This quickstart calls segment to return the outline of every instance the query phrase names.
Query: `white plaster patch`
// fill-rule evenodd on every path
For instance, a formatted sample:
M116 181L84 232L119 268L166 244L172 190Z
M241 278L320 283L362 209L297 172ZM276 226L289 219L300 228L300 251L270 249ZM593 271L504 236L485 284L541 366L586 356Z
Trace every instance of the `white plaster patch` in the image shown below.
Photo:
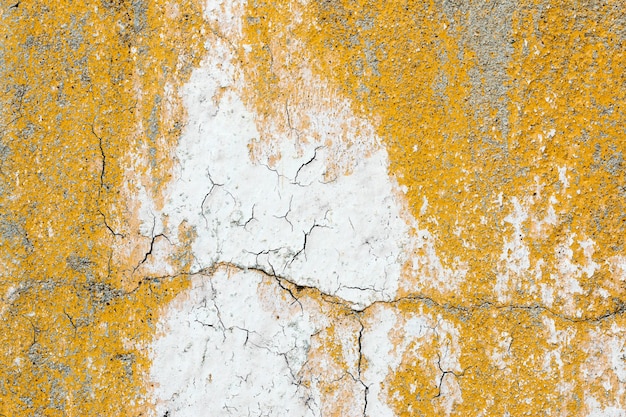
M285 115L292 129L283 131L278 122L267 131L276 136L270 144L262 141L257 116L242 100L242 77L229 40L239 37L242 2L208 1L204 14L217 31L207 47L209 54L181 92L189 120L176 152L178 165L163 211L157 213L145 191L141 196L141 233L149 238L163 232L168 237L157 242L152 270L171 271L166 263L159 263L178 242L175 231L184 221L198 235L192 246L195 262L191 271L198 274L190 291L173 303L158 326L162 334L152 345L154 393L159 415L171 410L173 416L220 415L320 415L320 407L309 400L321 396L299 384L299 372L306 360L311 335L318 329L308 309L294 309L293 302L277 297L272 309L258 297L262 274L241 271L230 276L223 270L210 277L202 273L221 261L241 269L256 268L341 298L361 309L377 301L394 299L399 285L403 266L410 260L419 282L443 292L456 290L467 274L467 266L458 262L453 268L443 267L434 245L435 238L427 230L420 230L405 214L399 186L388 176L388 158L371 125L351 112L349 103L332 94L323 82L304 69L314 104L307 108L308 129L297 123L300 115L285 102ZM432 328L437 327L440 346L439 362L434 365L433 382L441 385L441 406L448 415L463 398L456 378L450 372L461 374L459 332L449 323L418 315L405 322L399 347L389 340L399 317L384 307L376 312L363 334L362 352L368 363L361 377L368 390L368 416L394 416L386 401L383 383L390 370L397 368L410 341L433 336ZM542 259L531 270L529 249L523 238L529 209L513 197L513 212L504 219L514 230L504 242L495 288L500 302L509 301L517 285L529 271L540 277ZM560 248L559 272L567 279L556 278L558 295L564 297L580 291L576 277L594 272L592 240L581 242L588 263L583 267L572 264L572 238ZM499 366L507 366L511 337L505 333L492 359ZM553 197L546 216L541 222L535 221L539 233L558 223ZM553 304L555 288L541 284L541 299L549 306ZM559 168L559 179L567 189L566 167ZM560 361L560 353L546 357L547 364ZM425 196L420 212L425 215L430 208ZM343 345L345 356L354 357L356 352ZM339 137L351 136L349 148ZM424 255L413 257L414 249L421 249ZM495 204L504 205L501 192Z
M583 240L579 241L579 246L583 249L583 253L585 257L585 265L580 266L582 272L586 274L588 278L592 277L595 271L599 269L600 265L593 261L593 258L595 243L592 239L588 238Z
M514 302L516 292L536 294L544 306L553 308L555 301L570 314L581 314L580 310L575 311L575 295L583 292L579 279L584 275L589 278L601 267L594 259L596 244L591 238L576 239L576 233L568 233L564 239L554 246L554 253L556 261L556 272L551 272L549 278L553 283L540 282L544 279L544 269L546 262L543 258L531 259L528 238L542 241L552 228L558 225L559 218L554 207L559 203L553 194L549 199L549 203L544 217L539 217L533 206L539 200L543 186L537 180L536 195L523 198L511 197L513 208L512 212L504 218L504 222L510 224L513 230L504 240L498 266L494 291L500 303ZM574 245L579 245L585 260L574 263ZM615 257L608 262L613 270L618 271L620 264ZM601 288L596 289L600 295L607 292Z
M375 307L371 314L372 319L376 324L371 326L367 325L367 330L362 338L362 352L365 357L371 360L363 374L363 379L369 387L368 409L369 415L383 417L393 417L394 413L387 404L386 399L386 392L383 388L382 383L390 369L395 369L400 362L401 357L394 355L394 346L389 339L389 335L396 326L397 319L396 312L389 309ZM370 325L370 320L365 323Z
M369 388L367 416L395 416L387 402L394 396L394 392L389 392L386 385L389 374L397 371L402 361L407 356L414 359L420 359L429 364L432 379L428 381L414 381L410 384L428 384L439 388L440 394L435 401L442 410L444 415L451 415L455 404L463 402L462 393L456 376L463 374L459 359L461 355L460 334L455 326L440 315L436 316L425 313L402 313L391 306L375 305L368 311L364 322L365 328L362 338L362 353L368 364L362 375L362 380ZM433 344L437 347L437 358L423 358L420 352L423 347ZM410 385L412 390L416 391L417 385Z
M590 417L624 417L624 409L617 407L602 407L601 403L598 400L591 396L587 396L585 399L585 404L589 410L587 416Z
M324 144L334 139L324 132L334 132L353 122L336 117L345 111L314 115L321 129L317 134L321 139L296 146L288 137L281 138L280 160L273 168L260 157L250 158L250 147L259 135L255 125L255 116L247 110L237 93L238 77L236 68L232 66L229 45L217 37L210 48L211 52L199 69L195 70L183 93L189 121L177 152L180 168L178 178L172 183L169 200L161 214L168 217L170 229L185 221L196 230L198 237L193 245L197 271L222 261L245 267L255 267L286 277L300 285L313 286L326 293L338 296L361 308L375 301L393 299L397 288L402 266L408 258L410 243L410 227L402 217L397 186L388 178L386 150L379 148L367 156L355 146L354 163L350 173L328 180L325 176L330 155ZM354 141L376 143L376 138L362 136Z
M552 287L547 285L543 283L540 284L541 297L542 303L549 308L553 306L554 300L554 291Z
M563 191L566 191L569 186L569 181L567 177L567 168L568 167L564 166L562 167L558 167L559 179L563 187Z
M513 340L508 332L502 332L498 341L498 344L491 349L491 361L494 366L499 369L502 370L506 369L509 365L511 357L511 345Z
M310 130L297 132L308 140L297 141L293 131L283 132L277 128L271 132L277 136L270 146L261 142L256 117L241 101L242 79L227 36L237 37L240 3L230 6L212 1L206 7L207 18L219 31L207 47L209 53L181 92L189 119L178 146L176 172L164 208L158 214L148 200L141 214L145 236L163 232L174 248L178 243L176 229L184 222L197 233L192 248L195 261L191 272L197 274L192 290L172 304L160 323L161 336L152 344L153 365L151 373L158 416L170 411L172 416L221 415L320 415L319 393L298 384L299 372L305 360L311 335L317 329L310 321L311 310L289 311L291 304L278 302L270 315L258 298L259 273L239 272L229 277L223 271L209 277L203 273L218 263L230 264L243 271L251 267L284 277L300 285L311 286L348 301L358 308L395 297L402 267L411 253L411 227L402 216L399 187L387 176L388 156L366 121L354 117L347 102L332 96L321 81L311 78L313 100L321 100L309 111ZM163 249L148 270L167 267ZM152 227L153 215L167 220L165 229ZM349 149L339 138L351 133ZM295 125L298 115L292 108L289 116ZM364 390L358 383L355 389Z
M299 384L297 375L305 361L311 337L315 330L308 318L293 301L278 296L266 301L259 296L258 288L262 283L262 275L252 272L231 272L222 270L211 276L200 275L194 278L192 289L176 299L159 325L161 336L152 344L153 360L151 376L155 384L154 395L158 400L156 410L158 417L168 414L176 417L265 415L280 416L302 416L315 415L307 403L307 390Z
M517 288L510 288L517 283L524 273L527 273L530 267L530 252L528 246L524 240L523 224L528 218L527 212L517 198L513 196L512 201L514 212L505 217L504 221L512 225L513 229L512 236L504 241L502 253L500 257L501 262L498 266L498 270L496 284L494 288L499 302L508 302L511 298L510 292Z
M435 247L435 237L427 230L421 229L416 231L416 236L414 244L415 249L421 249L423 255L419 256L413 256L411 264L412 268L412 274L418 282L418 286L410 288L404 288L410 293L415 293L419 294L421 287L431 288L441 293L448 293L457 290L461 283L464 281L469 269L466 263L460 262L456 257L454 267L447 267L443 265Z
M550 274L556 283L557 293L562 299L566 301L566 306L571 310L573 307L573 302L570 296L577 293L583 293L578 280L580 273L579 267L573 261L573 250L570 248L574 241L574 235L569 234L565 242L556 246L555 251L557 262L557 266L559 274Z

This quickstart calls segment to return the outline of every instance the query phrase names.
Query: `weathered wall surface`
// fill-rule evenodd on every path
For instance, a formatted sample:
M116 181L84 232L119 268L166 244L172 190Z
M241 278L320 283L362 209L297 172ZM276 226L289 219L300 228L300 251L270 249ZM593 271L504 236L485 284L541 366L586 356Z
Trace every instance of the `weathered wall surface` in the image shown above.
M123 0L32 2L0 2L0 327L0 416L375 416L620 416L626 414L626 182L622 157L626 149L626 4L619 2L507 1L267 1Z

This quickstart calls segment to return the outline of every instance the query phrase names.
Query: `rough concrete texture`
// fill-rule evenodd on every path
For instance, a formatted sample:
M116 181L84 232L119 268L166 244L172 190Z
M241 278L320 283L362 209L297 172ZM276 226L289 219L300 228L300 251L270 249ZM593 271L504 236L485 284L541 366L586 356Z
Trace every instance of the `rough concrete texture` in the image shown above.
M417 1L313 0L270 1L120 0L34 2L15 0L0 3L0 416L475 416L626 416L626 182L623 159L626 148L626 4L621 1Z

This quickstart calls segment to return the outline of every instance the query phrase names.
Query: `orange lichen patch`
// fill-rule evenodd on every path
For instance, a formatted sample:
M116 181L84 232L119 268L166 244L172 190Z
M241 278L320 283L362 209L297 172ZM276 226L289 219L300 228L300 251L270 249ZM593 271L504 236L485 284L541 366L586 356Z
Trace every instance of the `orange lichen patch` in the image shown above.
M359 315L336 298L324 295L314 288L296 286L280 278L265 275L258 289L259 296L267 311L271 312L282 326L288 326L289 320L302 314L311 322L316 330L312 335L307 350L306 360L298 371L296 377L299 384L309 390L313 402L321 411L322 415L335 416L353 415L355 409L362 410L364 406L364 386L359 380L366 366L359 349L362 329Z
M145 239L128 218L136 216L129 197L122 190L142 185L158 207L172 164L172 150L184 124L184 113L177 97L178 86L185 81L202 53L202 8L193 2L96 1L84 2L59 1L55 2L6 2L0 7L2 42L0 169L0 264L0 335L0 415L139 415L143 409L143 377L148 365L145 345L150 341L159 307L187 285L184 279L133 277L133 286L123 286L123 271L132 270L143 258L148 249L128 254L118 248L145 246ZM182 273L189 265L188 253L172 253L171 266ZM185 242L189 231L180 230L179 240Z
M399 359L399 366L388 375L385 384L387 401L399 416L426 415L568 415L588 414L596 408L621 407L625 398L618 386L626 371L620 358L623 354L624 321L622 317L611 317L601 321L574 322L538 309L507 309L477 308L473 310L451 310L438 307L427 307L407 301L395 305L397 316L402 318L401 327L414 317L422 317L434 324L417 335L404 334L404 339L396 343L404 348L394 350L394 360Z
M389 373L383 384L385 402L401 414L408 415L445 415L458 403L463 402L459 392L457 379L465 375L465 370L460 368L459 359L460 347L465 345L459 340L456 321L452 321L431 305L419 302L403 301L399 303L382 306L368 313L368 322L375 324L377 315L392 308L395 316L395 324L387 336L393 348L388 354Z
M294 12L292 3L248 2L243 27L242 62L250 89L247 100L261 115L261 125L275 123L286 113L282 105L307 89L298 84L299 65L328 80L331 92L349 100L357 116L369 119L386 145L390 161L390 172L405 189L410 212L430 234L420 244L397 295L433 298L417 313L418 300L391 304L400 323L397 331L389 336L400 365L385 381L386 398L398 415L572 415L587 414L608 407L623 407L623 392L617 388L626 375L621 357L623 334L623 254L626 229L623 154L626 149L624 126L624 22L618 1L581 6L555 1L499 2L309 1ZM443 368L441 358L446 341L439 338L437 324L423 336L410 338L401 325L419 313L435 323L438 316L458 331L458 369ZM613 345L613 354L602 345Z
M328 324L315 334L312 340L306 363L300 373L304 385L319 395L320 406L322 415L335 416L353 415L355 408L363 409L359 405L363 400L362 392L364 388L358 380L363 364L359 367L361 359L357 350L360 327L359 319L352 312L344 310L328 316L329 320Z
M535 16L528 12L521 12L516 16L514 27L516 46L509 72L511 80L511 133L509 145L525 174L511 179L510 187L521 195L525 189L531 212L537 213L548 212L552 196L557 217L556 223L528 241L532 264L543 258L542 274L557 281L563 273L559 269L559 245L564 243L572 252L572 262L579 265L589 264L589 258L598 265L580 277L581 292L574 297L583 309L599 312L615 305L623 290L611 291L609 297L600 295L598 291L611 286L609 259L624 252L625 207L623 185L622 153L626 148L623 129L625 92L622 68L626 60L620 37L614 31L624 27L611 12L612 3L582 10L554 6ZM533 188L533 182L542 186ZM593 243L585 246L586 239Z
M602 291L609 266L607 260L623 252L624 208L622 153L624 149L623 112L624 90L621 72L625 59L620 36L623 26L611 3L581 10L547 2L517 5L447 4L436 2L312 1L294 11L286 4L249 3L243 24L245 51L244 72L253 88L251 101L262 117L286 122L284 104L307 89L298 88L299 66L306 65L317 75L329 78L332 91L350 99L353 110L376 123L377 134L385 140L390 160L390 171L405 188L411 212L434 237L436 254L448 271L467 271L455 292L429 283L428 278L409 272L400 294L425 293L471 304L486 299L520 303L546 302L569 314L598 314L617 305Z
M319 71L317 51L310 52L309 43L315 41L311 29L310 6L296 2L249 2L243 14L242 28L243 38L237 42L236 48L245 81L245 87L241 93L243 99L256 114L255 122L261 136L251 149L252 158L279 168L282 157L281 149L295 149L295 155L303 156L304 144L317 143L326 149L328 162L325 175L327 181L350 172L359 161L360 155L355 149L366 155L375 149L375 143L364 143L360 138L374 136L371 127L362 119L356 118L350 108L350 103L341 92L341 87L328 80L329 74ZM324 59L332 59L330 53Z

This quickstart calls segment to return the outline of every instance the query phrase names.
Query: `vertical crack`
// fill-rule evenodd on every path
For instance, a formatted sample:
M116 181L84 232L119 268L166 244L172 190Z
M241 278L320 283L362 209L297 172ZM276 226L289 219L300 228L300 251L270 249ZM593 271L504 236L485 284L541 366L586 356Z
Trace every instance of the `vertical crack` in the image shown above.
M296 137L296 143L299 144L299 141L301 134L299 130L293 127L292 123L291 116L289 109L289 101L288 97L285 101L285 110L287 122L290 132L291 132L295 133Z
M437 366L441 374L439 381L437 385L438 393L432 398L434 399L440 397L442 394L442 386L444 379L447 375L451 375L457 378L464 376L466 371L471 367L464 368L461 373L457 373L452 370L444 370L441 365L441 361L442 359L438 352L437 354Z
M290 213L292 209L293 194L290 198L289 205L287 210L285 214L281 216L278 216L274 215L274 217L279 219L281 218L288 222L291 228L292 233L293 231L293 225L291 221L289 220L288 216Z
M152 235L149 249L145 254L143 259L137 264L133 270L133 273L143 264L147 261L148 257L152 255L152 252L154 248L154 245L156 241L159 237L162 237L169 241L168 237L163 233L161 233L154 235L154 233L156 226L156 219L153 215L153 223L151 235Z
M94 116L94 120L91 125L91 131L93 134L98 140L98 144L101 156L102 164L100 175L100 189L104 188L104 179L106 167L106 155L104 151L103 145L103 141L102 137L97 134L95 130L95 118Z
M362 379L362 367L363 363L362 340L363 333L365 328L361 318L357 315L357 319L359 323L360 327L357 339L358 357L357 368L357 372L358 376L357 381L363 386L364 390L364 396L363 417L367 415L368 398L369 390L369 386L364 383Z
M304 254L305 260L307 260L306 255L306 248L308 240L309 239L312 232L316 227L329 227L318 223L314 223L311 227L308 232L304 232L303 244L301 248L295 253L290 261L286 264L284 269L285 269L291 265L300 254Z
M295 176L294 177L293 184L302 185L304 185L298 182L298 177L302 169L310 164L316 159L318 150L324 148L323 146L318 146L314 149L314 153L312 157L307 161L300 166L296 172Z
M253 204L252 208L251 209L251 214L249 218L243 223L238 222L237 225L242 227L246 230L249 223L256 219L254 213L255 208L256 204Z
M123 238L126 237L122 234L113 230L113 228L108 224L107 219L105 215L102 211L103 210L98 209L99 214L102 216L105 227L110 231L112 235L116 237L121 237Z

